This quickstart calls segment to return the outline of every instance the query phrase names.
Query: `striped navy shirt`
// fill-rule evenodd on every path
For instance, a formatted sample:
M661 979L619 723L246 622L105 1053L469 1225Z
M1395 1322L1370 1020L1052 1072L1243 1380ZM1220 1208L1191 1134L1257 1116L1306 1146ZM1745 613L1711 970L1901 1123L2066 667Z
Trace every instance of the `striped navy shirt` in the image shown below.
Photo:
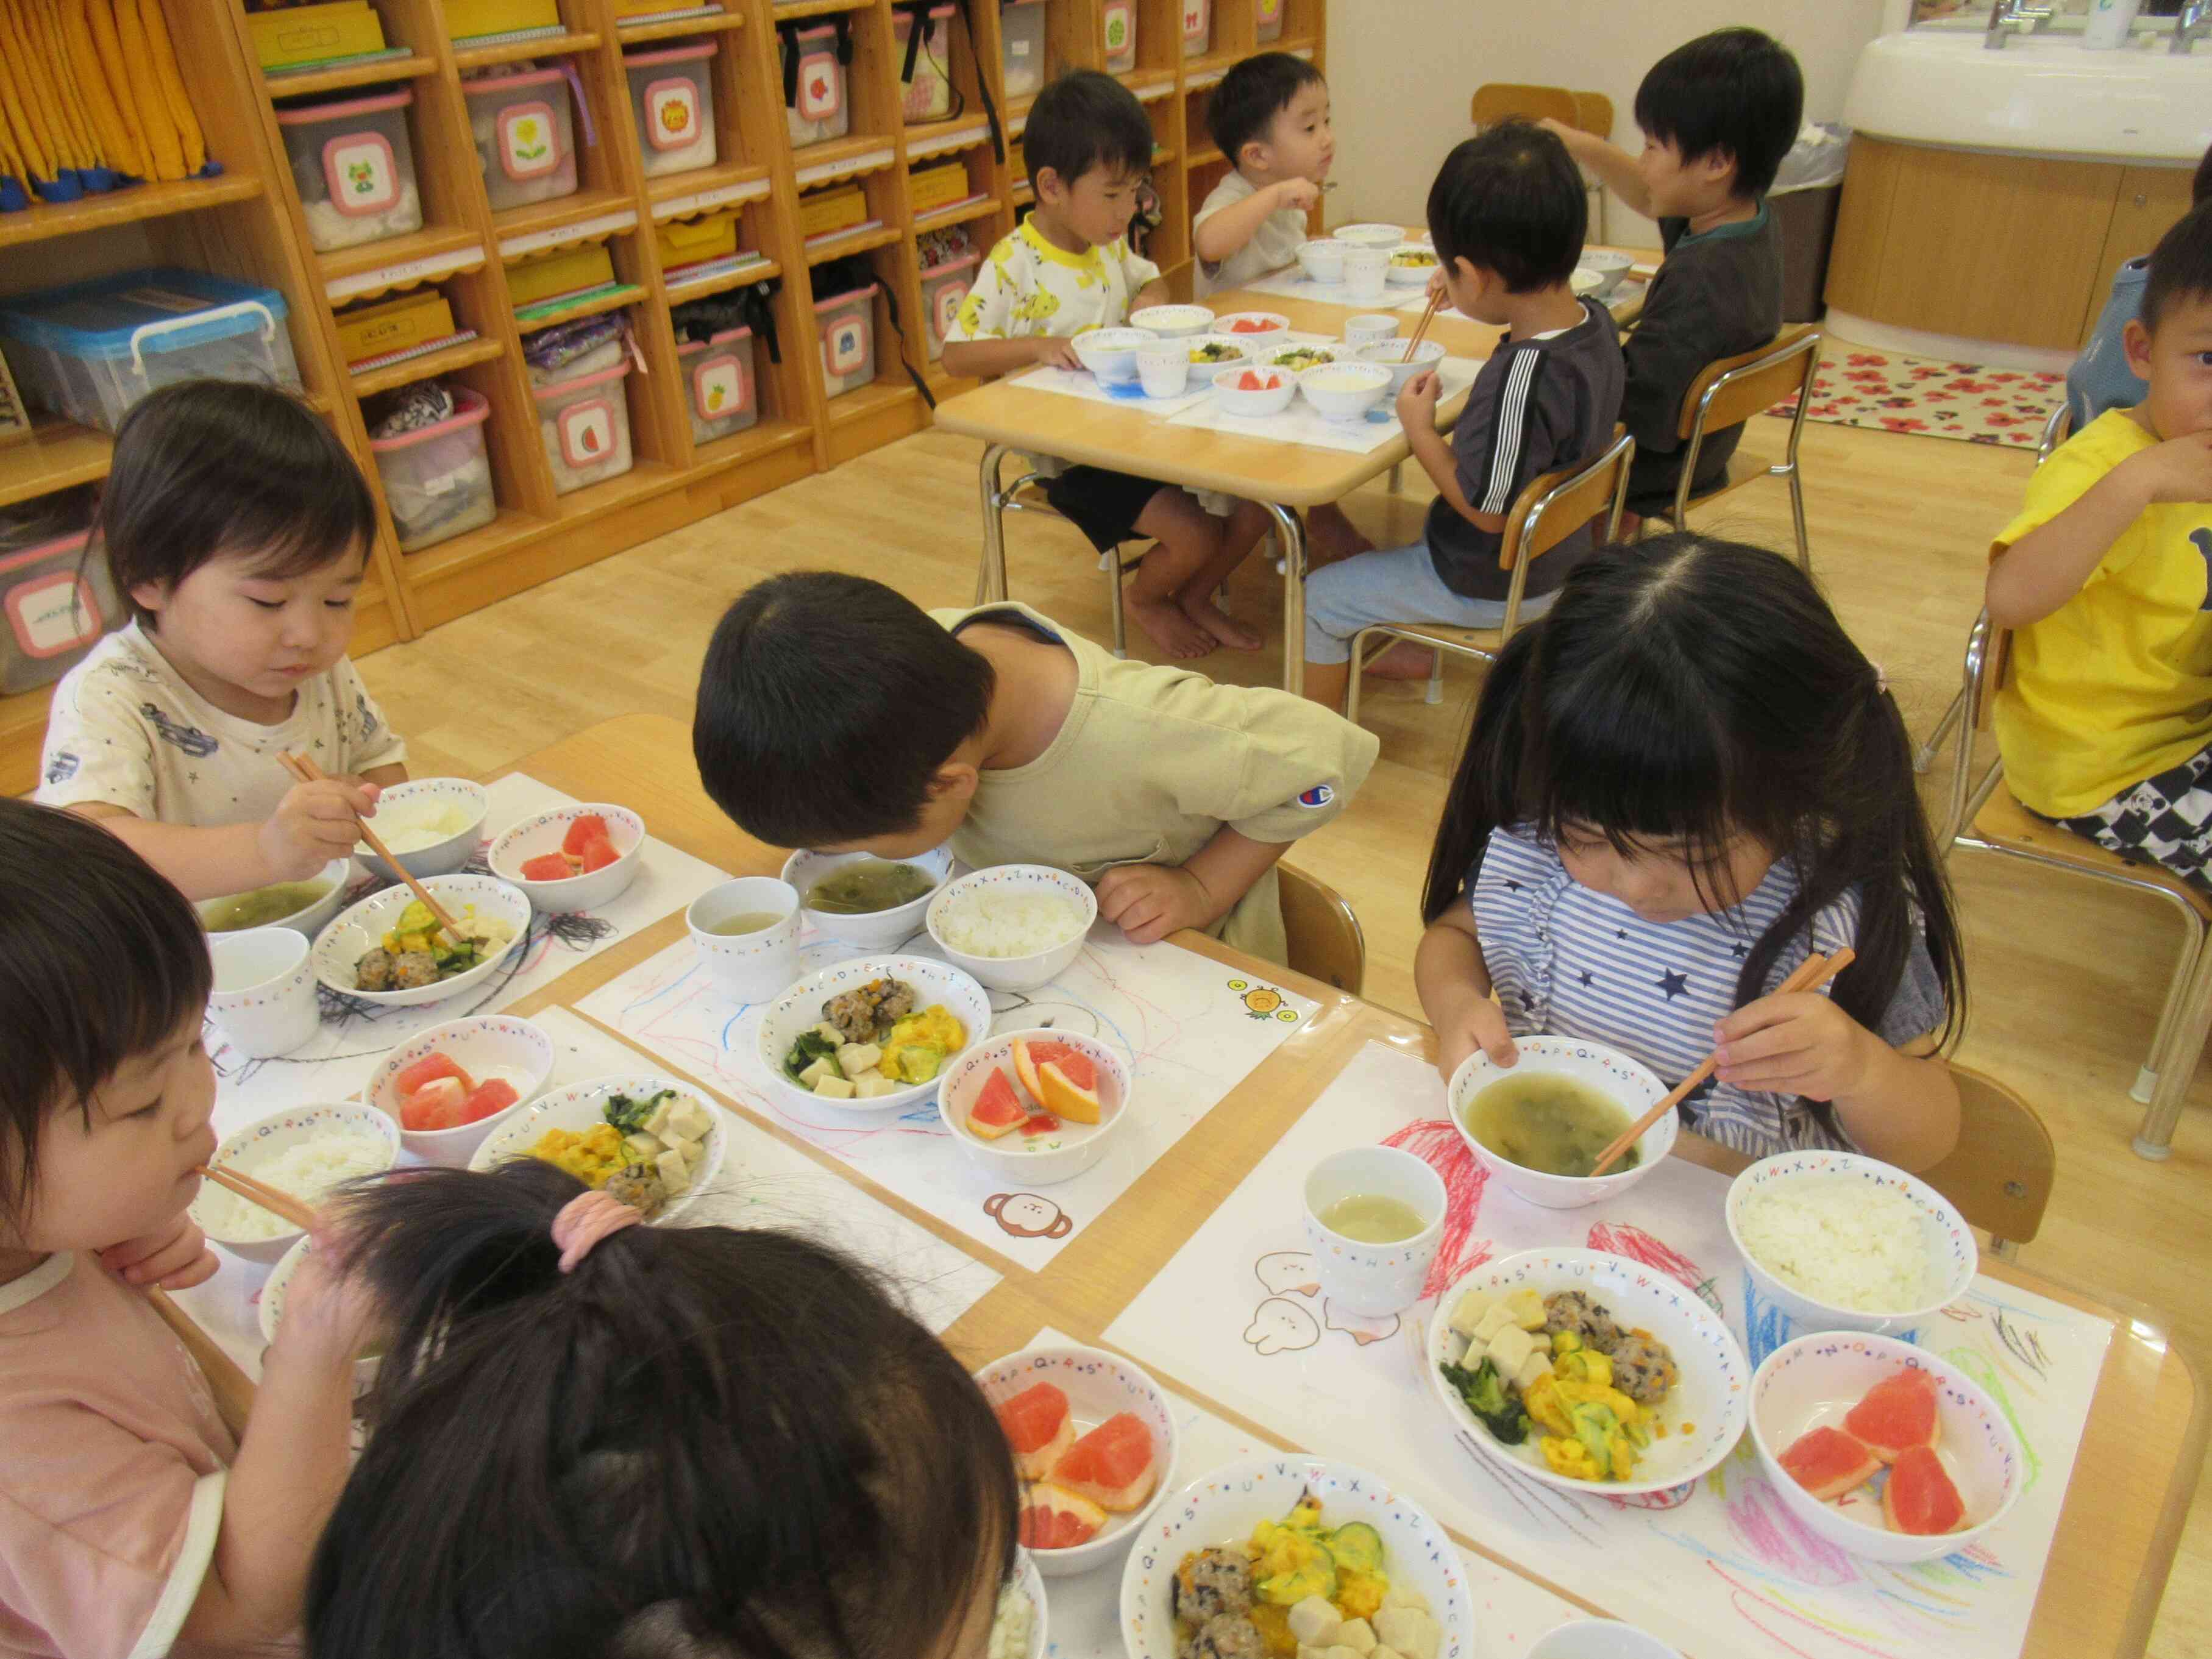
M1486 856L1469 879L1471 906L1482 953L1510 1029L1516 1036L1550 1034L1605 1043L1633 1056L1672 1087L1695 1069L1712 1049L1714 1025L1737 1006L1736 988L1743 961L1799 890L1795 871L1778 861L1747 898L1729 909L1665 923L1645 922L1622 902L1575 883L1551 844L1529 832L1499 828L1490 835ZM1854 1148L1829 1132L1802 1098L1733 1087L1714 1080L1684 1103L1692 1127L1752 1157L1813 1147ZM1900 1046L1942 1028L1946 1016L1940 978L1923 939L1917 938L1898 989L1875 1031L1885 1042ZM1856 940L1859 898L1853 891L1814 915L1806 933L1784 945L1770 973L1770 990L1817 949L1825 953Z

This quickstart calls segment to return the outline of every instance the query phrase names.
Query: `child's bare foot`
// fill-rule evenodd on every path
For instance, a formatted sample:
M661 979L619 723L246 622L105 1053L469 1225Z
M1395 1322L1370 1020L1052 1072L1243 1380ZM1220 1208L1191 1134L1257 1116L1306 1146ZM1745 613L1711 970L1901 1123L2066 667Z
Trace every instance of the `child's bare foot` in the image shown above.
M1313 509L1307 519L1309 568L1316 568L1374 550L1375 544L1359 532L1340 508L1328 504Z
M1127 614L1155 644L1172 659L1187 660L1204 657L1217 648L1218 642L1213 634L1192 618L1173 599L1142 599L1132 593L1124 602Z
M1433 653L1429 649L1400 640L1368 665L1364 671L1367 675L1386 680L1425 680L1431 677Z
M1185 615L1221 645L1240 651L1256 652L1261 649L1264 642L1258 632L1231 617L1207 597L1185 594L1179 602Z

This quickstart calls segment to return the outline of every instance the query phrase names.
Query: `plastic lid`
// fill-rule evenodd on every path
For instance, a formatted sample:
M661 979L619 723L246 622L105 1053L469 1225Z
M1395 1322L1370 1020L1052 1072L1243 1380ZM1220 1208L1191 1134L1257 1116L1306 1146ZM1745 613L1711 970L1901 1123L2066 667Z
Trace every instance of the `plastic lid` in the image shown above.
M941 19L951 17L957 9L954 5L947 3L928 7L927 15L933 19ZM913 18L911 11L901 10L894 16L894 29L901 32L910 32Z
M0 573L7 573L60 555L81 552L91 533L88 528L40 544L18 553L0 558Z
M408 106L413 102L415 94L412 88L404 88L393 92L333 103L280 108L276 112L278 124L288 126L314 125L338 118Z
M925 281L952 272L964 270L979 263L982 255L979 252L922 269L920 273L921 278Z
M533 398L541 402L565 396L580 389L599 386L627 376L631 371L631 362L626 357L611 368L592 374L533 388Z
M740 326L716 332L705 341L687 340L678 343L678 354L681 356L705 349L730 341L751 337L753 331L750 326Z
M825 24L814 27L794 30L794 38L800 40L812 40L832 35L836 33L835 26Z
M626 67L656 64L712 58L719 50L717 42L690 43L659 50L624 52L623 60Z
M21 339L70 356L125 360L131 356L133 336L154 325L172 325L198 313L222 309L218 314L144 335L142 349L147 354L170 352L234 336L281 329L289 307L280 292L195 270L163 267L131 270L0 301L0 337Z
M880 284L872 283L864 288L817 299L814 303L817 313L874 296L879 291Z
M403 450L420 443L483 422L489 415L489 404L481 395L468 387L458 388L456 414L427 427L416 428L386 438L370 440L371 451L381 454Z
M564 71L558 70L537 70L498 76L465 79L462 83L465 93L472 96L483 93L502 91L513 88L540 85L565 81Z

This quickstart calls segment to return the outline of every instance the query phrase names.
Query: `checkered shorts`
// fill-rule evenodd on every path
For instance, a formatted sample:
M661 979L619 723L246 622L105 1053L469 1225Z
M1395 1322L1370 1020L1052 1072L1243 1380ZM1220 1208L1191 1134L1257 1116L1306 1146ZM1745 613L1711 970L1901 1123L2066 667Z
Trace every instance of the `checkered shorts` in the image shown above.
M2127 790L2089 813L2053 820L2063 827L2124 857L2148 859L2199 888L2212 892L2212 745L2188 760Z

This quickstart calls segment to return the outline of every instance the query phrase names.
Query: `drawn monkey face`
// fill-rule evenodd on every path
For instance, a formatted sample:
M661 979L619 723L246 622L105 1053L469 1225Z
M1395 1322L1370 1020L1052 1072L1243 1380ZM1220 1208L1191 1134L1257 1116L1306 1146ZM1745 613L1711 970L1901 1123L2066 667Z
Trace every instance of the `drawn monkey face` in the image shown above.
M985 1201L983 1208L1009 1236L1018 1238L1043 1238L1055 1240L1067 1237L1075 1224L1056 1203L1032 1193L995 1194Z

